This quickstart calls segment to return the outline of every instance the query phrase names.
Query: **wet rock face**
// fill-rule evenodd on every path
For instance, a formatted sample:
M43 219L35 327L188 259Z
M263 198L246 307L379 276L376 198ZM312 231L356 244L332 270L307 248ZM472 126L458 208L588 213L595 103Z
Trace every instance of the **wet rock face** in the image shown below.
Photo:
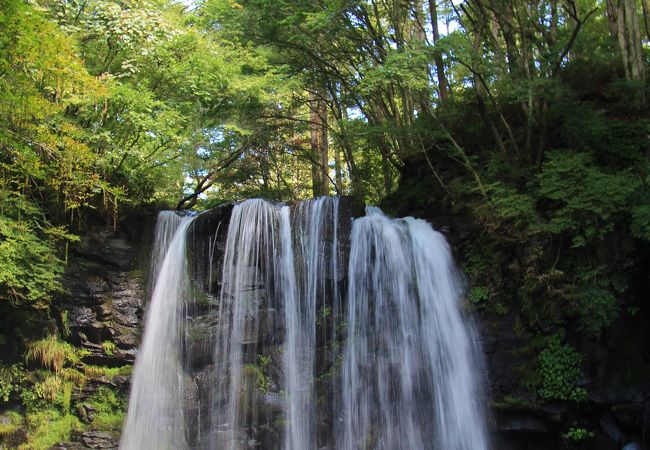
M110 367L117 367L134 362L141 331L141 323L145 293L144 270L138 256L138 243L128 241L125 234L109 229L94 229L84 236L73 251L73 260L67 269L63 281L63 286L66 293L56 303L54 307L61 322L61 328L70 341L88 350L90 354L83 359L85 363Z
M73 437L76 442L66 443L60 443L51 448L53 450L70 450L93 449L117 450L119 445L119 436L117 433L92 431L87 431L85 432L73 432Z
M146 298L146 280L149 262L149 254L155 222L155 214L142 214L131 220L127 218L115 229L110 226L96 224L80 232L81 240L71 248L69 260L62 283L64 292L52 305L58 328L65 339L87 351L82 360L84 364L96 366L106 369L132 365L136 357L142 331L142 321ZM128 397L131 376L119 374L110 376L98 375L88 379L81 390L73 393L74 400L81 409L78 413L83 421L92 429L92 422L95 410L84 402L105 388ZM56 444L55 449L117 449L119 444L119 432L84 431L72 434L72 442Z

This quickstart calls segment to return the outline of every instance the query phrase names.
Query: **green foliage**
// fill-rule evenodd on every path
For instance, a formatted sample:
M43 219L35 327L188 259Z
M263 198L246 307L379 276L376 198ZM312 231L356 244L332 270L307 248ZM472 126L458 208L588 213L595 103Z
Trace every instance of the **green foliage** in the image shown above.
M562 438L568 441L577 442L583 441L592 438L594 435L594 433L584 428L576 427L571 427L568 431L562 434Z
M630 198L639 186L638 180L627 171L608 173L595 165L591 156L586 153L573 153L569 151L556 151L548 153L548 160L538 178L540 197L555 201L557 206L553 207L547 212L548 222L541 226L541 230L555 234L568 233L572 238L572 247L583 247L589 242L601 240L607 234L613 231L617 216L630 209Z
M90 426L93 430L106 431L120 431L125 417L127 405L127 399L112 389L103 386L99 388L97 392L87 399L84 403L89 406L94 410L92 421Z
M76 416L65 413L63 414L56 410L52 409L45 409L33 413L29 413L26 417L28 436L28 442L20 446L19 449L40 450L45 450L50 448L58 442L69 441L72 431L81 428L81 424L79 420Z
M4 402L8 402L12 395L20 393L22 387L25 382L26 376L24 367L20 364L16 364L9 366L0 366L0 401Z
M539 395L546 400L568 400L578 402L583 401L587 399L587 392L582 388L576 385L582 375L581 366L583 359L582 355L568 345L562 345L558 335L554 335L548 339L547 345L545 349L541 351L538 357L540 374L542 378L542 385L539 391Z
M115 343L111 341L103 341L101 345L103 350L105 354L112 357L114 352L117 347Z
M485 210L483 214L492 221L504 221L512 224L519 229L524 229L527 227L535 225L539 220L537 211L535 207L535 199L529 195L520 193L515 189L501 182L497 182L485 186L489 196L485 206Z
M490 291L488 287L482 286L475 286L470 289L468 295L469 299L473 304L478 305L483 303L490 298Z
M631 211L632 219L630 227L633 235L637 238L642 239L646 241L650 241L650 197L648 194L650 191L650 175L645 178L643 188L639 194L639 200L633 207Z
M8 299L15 304L31 304L37 307L45 307L51 299L52 294L60 289L59 279L63 269L63 262L55 256L56 251L52 243L42 238L35 230L36 222L14 220L8 217L0 216L0 299Z
M595 286L583 286L577 297L580 299L581 329L591 337L599 337L602 331L610 325L618 315L619 308L615 297L610 290Z
M40 340L30 343L25 355L26 362L34 361L38 362L42 367L50 369L56 373L60 373L66 364L71 365L80 362L81 358L86 355L86 351L78 349L66 342L61 341L53 335Z

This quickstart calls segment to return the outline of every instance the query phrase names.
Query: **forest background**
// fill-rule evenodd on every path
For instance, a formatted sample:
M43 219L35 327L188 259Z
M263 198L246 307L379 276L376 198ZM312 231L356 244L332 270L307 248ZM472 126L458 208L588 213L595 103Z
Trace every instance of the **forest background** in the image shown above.
M446 1L427 0L207 0L186 5L163 0L0 0L0 309L7 320L0 336L4 359L0 374L0 401L21 403L21 409L0 423L0 440L22 428L28 448L45 448L83 426L71 405L71 391L89 375L83 352L67 343L63 332L34 331L53 311L72 245L92 218L116 226L129 211L150 208L205 209L226 202L257 196L288 203L315 195L350 195L357 204L379 204L393 214L416 214L430 219L449 214L469 223L471 237L453 240L469 281L468 304L488 317L512 317L514 333L527 336L526 361L518 369L524 394L499 400L499 404L565 402L573 412L587 408L590 348L597 343L620 353L620 372L610 374L614 383L645 384L650 363L647 349L607 347L612 325L647 323L647 275L650 234L650 126L647 82L650 35L649 0L484 0ZM125 401L106 390L96 403L106 410L106 429L119 429ZM594 435L578 412L576 420L563 428L567 441L582 441Z

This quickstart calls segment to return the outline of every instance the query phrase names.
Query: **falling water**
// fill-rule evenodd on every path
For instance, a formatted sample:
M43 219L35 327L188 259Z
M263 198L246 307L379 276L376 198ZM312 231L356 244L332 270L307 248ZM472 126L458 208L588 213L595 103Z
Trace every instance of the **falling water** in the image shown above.
M158 217L152 264L152 268L157 274L155 285L147 311L144 328L144 334L133 374L128 413L123 431L120 448L124 450L182 450L187 448L182 405L184 401L182 357L182 334L184 301L187 291L186 233L193 217L181 218L172 212L161 212Z
M445 239L425 222L411 218L400 220L389 219L376 208L368 208L367 216L355 220L352 231L349 270L347 341L343 371L343 425L338 447L345 449L414 449L437 448L449 450L482 450L488 447L481 413L480 376L477 372L476 343L470 325L463 317L459 304L460 291L449 249Z
M216 383L214 395L212 421L214 434L212 448L236 449L244 446L251 436L249 430L257 421L256 412L257 394L244 383L244 370L246 365L256 366L258 356L262 351L261 346L266 338L273 338L276 325L276 307L271 290L275 284L274 257L277 253L278 211L274 205L262 200L254 199L236 205L231 216L225 250L221 292L218 309L219 324L215 352L215 365Z
M447 241L426 222L411 218L393 220L374 207L353 222L351 234L341 212L340 199L326 197L298 203L292 208L256 199L238 203L232 210L224 248L218 225L209 234L193 233L193 246L207 242L206 269L196 271L191 290L186 257L186 234L192 220L169 212L159 215L152 265L156 280L145 323L145 332L134 374L128 414L121 444L121 449L263 449L308 450L320 448L397 450L402 449L486 450L488 446L482 410L481 374L478 365L478 345L471 323L460 308L461 291ZM187 353L193 352L183 337L194 333L193 323L205 323L209 332L203 342L210 343L210 357L188 362ZM212 286L212 269L219 266L219 294L200 309L196 302L203 286ZM198 383L207 390L187 390ZM343 259L349 244L349 260Z
M259 358L267 357L265 345L269 339L280 341L284 334L282 358L284 370L283 380L286 424L284 435L284 448L296 450L314 448L316 440L314 426L314 389L317 311L327 311L336 280L332 273L339 268L331 256L338 253L337 230L332 221L338 217L338 198L323 198L299 204L295 212L296 229L292 230L291 209L286 206L277 206L262 200L251 200L235 205L227 237L219 309L219 333L215 350L217 381L214 399L213 426L216 430L213 445L220 448L235 449L252 440L254 428L265 420L258 415L256 406L260 399L246 381L246 368L256 366ZM284 333L279 328L284 321Z
M284 299L286 330L286 342L284 351L285 385L288 398L287 419L284 444L285 450L299 450L317 447L314 427L315 411L315 396L313 380L315 375L316 339L317 322L326 318L337 301L330 301L338 296L337 280L338 260L338 230L337 223L339 198L322 197L317 199L301 202L297 207L296 216L296 251L298 292L296 297L293 285L288 285L282 291L288 294ZM283 254L283 272L289 272L293 269L292 257L289 249ZM289 217L287 211L283 216L283 242L291 238L288 225Z

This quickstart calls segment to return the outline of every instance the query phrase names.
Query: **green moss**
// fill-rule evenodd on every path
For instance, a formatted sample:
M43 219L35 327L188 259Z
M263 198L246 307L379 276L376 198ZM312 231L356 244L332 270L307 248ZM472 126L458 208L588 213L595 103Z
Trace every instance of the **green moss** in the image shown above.
M97 380L106 379L107 381L111 381L117 376L127 376L131 374L133 369L133 365L125 365L120 367L112 368L101 366L85 365L83 369L86 377L92 380Z
M511 409L523 409L532 408L535 406L534 403L528 400L513 396L507 395L502 398L493 402L492 401L492 406L496 409L506 410Z
M103 413L95 413L91 425L91 429L99 431L117 431L121 430L125 419L125 414L122 410L118 412L112 413L101 412Z
M63 414L54 409L45 409L27 415L28 441L18 448L22 450L44 450L48 449L58 442L69 440L73 430L81 429L82 426L77 417L70 414Z
M83 386L87 382L86 377L84 373L79 370L75 368L63 368L60 374L64 380L69 381L73 383L78 386Z
M5 438L10 436L14 434L22 428L24 419L22 415L14 411L10 411L0 416L0 438Z
M83 404L90 406L94 411L90 428L99 431L116 431L120 430L124 421L127 407L127 399L117 392L107 387L102 387L86 401Z
M138 279L144 279L144 273L143 271L139 269L135 269L128 272L127 274L129 278Z

